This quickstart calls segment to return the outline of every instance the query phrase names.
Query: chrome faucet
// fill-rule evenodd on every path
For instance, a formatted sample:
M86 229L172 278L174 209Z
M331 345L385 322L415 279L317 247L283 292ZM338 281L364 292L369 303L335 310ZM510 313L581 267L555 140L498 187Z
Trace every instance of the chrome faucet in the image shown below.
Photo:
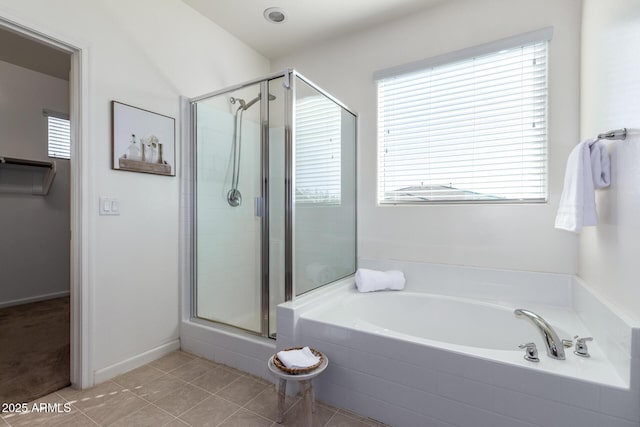
M525 309L516 309L514 312L515 316L519 318L526 318L537 327L543 337L548 356L554 359L565 360L565 355L563 343L554 330L543 318L535 313Z

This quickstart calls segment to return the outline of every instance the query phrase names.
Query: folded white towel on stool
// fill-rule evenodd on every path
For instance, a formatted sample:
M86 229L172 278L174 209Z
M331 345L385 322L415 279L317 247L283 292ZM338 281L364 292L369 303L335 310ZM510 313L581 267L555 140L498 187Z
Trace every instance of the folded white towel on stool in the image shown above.
M401 290L404 288L406 280L402 271L393 270L387 271L380 271L360 268L356 271L355 280L356 286L359 292L369 292L383 290Z
M321 357L314 355L308 346L297 350L293 350L281 351L277 353L278 359L288 368L306 368L314 365L318 363Z
M584 226L594 226L598 224L597 213L595 203L595 189L608 187L610 183L610 164L609 157L606 147L599 141L592 139L588 139L577 145L572 151L568 159L567 163L563 190L555 222L555 228L562 229L579 234Z

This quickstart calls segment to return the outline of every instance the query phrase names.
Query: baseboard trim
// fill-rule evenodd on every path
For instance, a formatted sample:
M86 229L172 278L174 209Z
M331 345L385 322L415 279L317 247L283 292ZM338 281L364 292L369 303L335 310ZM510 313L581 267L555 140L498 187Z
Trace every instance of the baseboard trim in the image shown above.
M0 301L0 308L20 305L52 299L68 296L70 295L70 291L61 291L63 292L58 292L40 295L24 298L6 301Z
M178 338L167 343L114 364L104 368L94 371L94 385L101 383L121 374L142 366L176 350L180 349L180 341Z

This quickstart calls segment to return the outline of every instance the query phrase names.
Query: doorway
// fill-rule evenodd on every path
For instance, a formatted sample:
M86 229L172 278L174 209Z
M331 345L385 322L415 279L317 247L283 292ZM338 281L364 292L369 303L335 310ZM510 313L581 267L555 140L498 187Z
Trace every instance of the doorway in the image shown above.
M4 231L0 246L0 256L3 274L0 289L0 402L28 402L70 384L70 185L70 93L69 88L71 55L9 30L0 29L0 81L4 90L0 93L0 125L5 136L0 142L0 223Z

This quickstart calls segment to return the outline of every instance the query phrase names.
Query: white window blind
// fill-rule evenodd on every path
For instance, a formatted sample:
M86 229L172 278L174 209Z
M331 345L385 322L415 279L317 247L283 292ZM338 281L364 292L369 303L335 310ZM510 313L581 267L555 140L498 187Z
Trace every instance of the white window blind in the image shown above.
M545 201L547 196L547 39L497 50L472 57L378 79L378 199L380 203L447 202L456 201Z
M44 109L44 114L47 118L48 124L48 156L55 158L70 159L70 121L61 114L52 112Z
M298 99L296 103L296 130L295 155L296 203L333 204L339 204L341 196L341 108L330 100L322 96L313 96Z

